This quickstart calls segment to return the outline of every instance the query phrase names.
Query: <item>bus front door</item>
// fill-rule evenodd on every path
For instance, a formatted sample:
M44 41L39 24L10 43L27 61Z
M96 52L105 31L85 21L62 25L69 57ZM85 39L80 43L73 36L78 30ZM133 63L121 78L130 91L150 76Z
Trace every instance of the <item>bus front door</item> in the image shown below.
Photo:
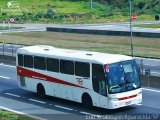
M98 93L99 95L99 99L100 107L104 107L103 108L107 106L108 101L106 100L108 100L107 96L107 92L105 78L104 72L103 65L97 64L92 64L92 79L93 87L94 91Z

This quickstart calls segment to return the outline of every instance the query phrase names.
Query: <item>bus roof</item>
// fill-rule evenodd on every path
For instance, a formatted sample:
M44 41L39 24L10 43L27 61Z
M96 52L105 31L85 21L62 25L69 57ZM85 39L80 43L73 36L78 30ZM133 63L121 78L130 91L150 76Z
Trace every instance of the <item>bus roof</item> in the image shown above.
M105 64L109 64L121 61L132 60L132 57L124 55L114 54L102 53L98 52L84 51L76 50L66 49L56 48L51 46L41 45L37 45L35 46L29 46L21 48L20 47L17 51L17 54L23 54L39 56L55 58L62 59L78 61L78 60L86 62L91 62L91 61L96 63Z

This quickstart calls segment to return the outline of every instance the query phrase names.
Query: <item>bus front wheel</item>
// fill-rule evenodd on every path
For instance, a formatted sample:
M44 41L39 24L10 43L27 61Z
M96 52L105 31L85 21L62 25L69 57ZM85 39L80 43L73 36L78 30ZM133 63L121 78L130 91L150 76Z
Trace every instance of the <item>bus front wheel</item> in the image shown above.
M82 104L87 108L91 108L93 105L92 100L89 94L85 93L82 95Z
M40 98L45 98L45 94L46 96L45 91L45 90L42 84L38 84L37 87L37 93Z

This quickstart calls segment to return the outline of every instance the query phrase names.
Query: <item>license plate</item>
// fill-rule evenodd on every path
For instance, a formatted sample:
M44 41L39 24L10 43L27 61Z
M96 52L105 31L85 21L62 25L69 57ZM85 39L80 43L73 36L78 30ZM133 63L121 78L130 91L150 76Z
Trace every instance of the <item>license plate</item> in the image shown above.
M129 101L124 104L129 105L131 104L131 101Z

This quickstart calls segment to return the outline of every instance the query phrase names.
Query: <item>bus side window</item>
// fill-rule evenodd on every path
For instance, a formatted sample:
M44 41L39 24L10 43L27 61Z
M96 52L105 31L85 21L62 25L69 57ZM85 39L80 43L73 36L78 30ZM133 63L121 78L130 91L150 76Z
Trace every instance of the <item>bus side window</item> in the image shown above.
M96 64L92 64L92 74L93 88L95 91L103 95L106 95L106 90L107 92L106 88L106 84L105 80L106 82L104 72L103 65Z
M34 56L34 68L37 69L42 70L46 70L46 67L45 58L43 57Z
M18 54L18 66L23 66L23 55L22 54Z
M65 74L74 75L74 62L73 61L65 60L60 60L60 72Z
M76 76L87 77L87 78L90 77L90 64L85 62L75 62L75 74Z
M24 55L24 67L33 68L33 57L29 55Z
M47 69L48 71L57 72L59 72L59 59L49 58L46 59Z

